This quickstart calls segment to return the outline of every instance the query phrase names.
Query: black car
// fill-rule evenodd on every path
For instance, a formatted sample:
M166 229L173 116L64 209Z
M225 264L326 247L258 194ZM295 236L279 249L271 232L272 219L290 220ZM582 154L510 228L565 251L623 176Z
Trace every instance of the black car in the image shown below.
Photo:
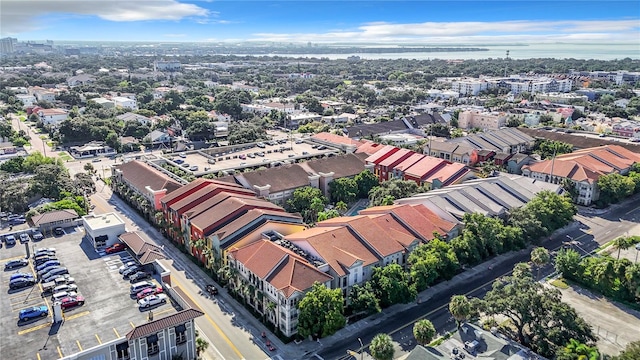
M132 275L142 270L139 266L133 266L129 268L128 268L123 272L123 276L124 278L128 278Z
M129 276L129 280L132 282L137 282L142 280L149 279L151 276L151 274L147 272L143 271L139 271Z
M9 284L9 287L11 290L24 288L25 287L29 287L35 285L36 281L32 278L20 278L12 280Z
M63 229L64 228L58 227L57 226L54 230L54 234L57 236L61 236L66 234L65 233Z
M26 259L15 259L17 260L12 260L5 263L5 270L8 270L23 267L28 265L28 263Z
M14 236L12 235L7 235L5 238L5 242L7 246L12 246L16 244L16 240Z
M39 231L35 231L32 233L32 237L34 241L39 241L43 239L44 238L42 233Z

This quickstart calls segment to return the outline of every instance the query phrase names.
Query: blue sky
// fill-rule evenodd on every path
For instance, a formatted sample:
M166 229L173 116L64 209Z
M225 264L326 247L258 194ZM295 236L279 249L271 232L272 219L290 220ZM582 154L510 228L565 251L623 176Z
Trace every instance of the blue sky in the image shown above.
M0 32L2 36L11 36L23 39L126 41L228 41L251 40L262 41L307 42L465 44L532 42L613 42L640 43L640 7L637 0L619 1L525 1L521 0L499 1L458 0L442 1L419 0L413 1L243 1L126 0L3 0L0 6Z

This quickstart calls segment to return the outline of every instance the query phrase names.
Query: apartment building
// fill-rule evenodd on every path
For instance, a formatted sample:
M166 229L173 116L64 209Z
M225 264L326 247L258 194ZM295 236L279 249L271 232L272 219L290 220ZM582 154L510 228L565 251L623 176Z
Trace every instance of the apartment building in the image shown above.
M485 130L497 130L505 126L507 118L506 113L490 112L483 112L476 110L468 110L460 113L458 117L458 126L463 129L479 128Z
M640 155L617 145L607 145L601 147L581 149L571 153L558 156L551 160L547 160L532 164L523 166L522 171L523 175L540 181L562 185L567 181L571 182L574 186L577 194L576 203L582 205L589 205L599 199L599 189L597 183L600 176L613 173L628 174L632 166L640 161Z

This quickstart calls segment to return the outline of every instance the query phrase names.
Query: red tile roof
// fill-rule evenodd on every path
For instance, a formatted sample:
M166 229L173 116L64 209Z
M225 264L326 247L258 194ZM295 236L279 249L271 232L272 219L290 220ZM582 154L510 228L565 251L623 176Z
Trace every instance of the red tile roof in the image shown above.
M361 210L359 214L363 215L390 214L400 223L412 233L420 237L424 242L434 238L433 232L437 232L442 235L445 235L456 227L456 224L442 219L422 204L416 204L412 205L404 204L402 205L394 205L373 207Z
M437 158L429 156L425 156L425 157L418 161L413 165L405 169L404 173L406 176L410 176L414 177L418 179L422 179L434 170L447 164L448 162L442 159Z
M38 215L36 215L31 218L31 222L36 226L69 220L78 219L79 217L75 210L69 209L64 209L62 210L57 210L48 212Z
M163 173L150 166L145 163L135 160L115 166L115 169L122 171L122 177L137 190L142 193L146 192L146 187L148 186L153 190L167 189L167 194L169 194L176 190L180 189L182 185Z
M186 323L187 322L205 314L201 311L193 309L187 309L165 317L145 323L136 327L126 334L127 341L140 338L155 334L165 329Z
M463 164L459 163L450 163L437 170L437 171L429 175L428 179L424 179L425 182L431 183L436 179L440 181L443 185L447 185L452 183L462 175L460 174L465 174L469 172L469 170L463 171L467 167Z
M230 197L234 197L255 199L255 194L249 190L246 190L247 194L245 195L223 191L216 191L218 190L222 190L222 188L218 188L215 192L219 192L214 196L207 199L203 202L185 211L182 215L188 218L192 218L213 207Z
M357 262L362 262L364 267L378 262L380 259L359 240L345 227L316 227L304 231L288 235L285 238L295 244L306 242L332 268L338 276L342 276L346 275L346 269L350 268ZM305 249L306 246L299 246Z
M369 141L364 141L362 145L361 145L356 149L356 153L364 153L370 155L374 154L376 152L384 146L384 145L377 143Z
M416 152L406 149L402 148L400 149L378 163L378 165L390 168L400 163L407 158Z
M427 156L422 154L416 153L415 153L410 156L395 166L394 165L394 170L405 172L403 171L415 164L419 161L426 157Z
M235 197L232 197L225 200L218 205L211 208L190 219L191 226L199 229L207 235L215 230L219 226L224 225L220 222L225 218L227 222L239 216L252 209L257 208L268 209L274 211L280 211L286 214L283 208L265 200L254 198L255 199Z
M303 258L293 252L270 241L266 240L260 240L229 252L232 257L241 263L254 274L268 282L277 289L281 291L288 298L297 291L302 292L312 287L316 281L322 283L332 280L332 277L320 271L310 264Z
M163 259L165 258L160 247L153 243L149 242L145 239L137 232L128 232L120 235L119 237L132 251L136 256L142 265L148 264L157 259Z
M352 145L356 147L362 146L363 142L352 139L348 137L330 133L326 132L322 132L312 136L312 138L329 142L336 144L345 145Z
M378 164L384 159L399 150L399 148L389 145L384 145L384 147L383 147L373 154L366 158L366 163L371 163Z
M162 203L171 205L174 202L179 200L187 194L202 188L206 186L219 184L218 185L230 186L238 188L243 189L240 185L209 179L199 178L171 193L165 196L161 201Z
M413 236L411 239L406 239L407 235L393 231L389 231L379 225L367 216L355 216L351 217L338 217L317 223L317 226L329 226L329 227L342 225L351 228L361 239L369 244L373 248L383 257L389 256L396 253L404 251L404 246L394 237L401 237L404 242L408 241L409 243L415 239Z
M238 232L238 231L252 222L257 220L262 217L265 218L268 216L282 218L287 218L291 220L291 222L298 222L299 220L301 226L303 225L301 218L298 214L293 214L281 211L277 211L262 209L252 209L220 228L215 230L215 234L218 236L220 243L224 242L224 239ZM275 220L268 220L264 222L272 222Z

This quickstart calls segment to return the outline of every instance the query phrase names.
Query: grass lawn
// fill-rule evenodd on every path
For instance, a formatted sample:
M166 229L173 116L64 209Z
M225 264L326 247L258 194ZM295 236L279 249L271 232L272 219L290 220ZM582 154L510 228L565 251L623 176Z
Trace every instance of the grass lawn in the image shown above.
M38 137L42 140L46 140L48 137L45 135L41 135Z
M560 289L568 289L569 287L569 286L564 280L559 278L560 279L556 279L550 282L550 284Z
M70 161L74 159L70 156L71 155L66 154L62 155L59 155L59 158L65 161Z
M26 116L20 116L19 119L20 121L25 122L26 120Z
M53 148L54 146L54 142L52 141L47 141L46 143L49 147ZM44 138L43 140L45 140Z

